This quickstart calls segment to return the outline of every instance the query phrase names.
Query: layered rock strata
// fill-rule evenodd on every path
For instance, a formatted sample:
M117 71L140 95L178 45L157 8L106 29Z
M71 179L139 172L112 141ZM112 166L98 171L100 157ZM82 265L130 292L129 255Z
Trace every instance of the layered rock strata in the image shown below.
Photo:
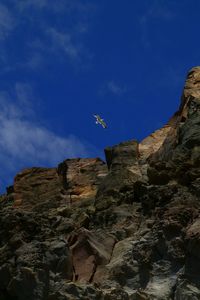
M140 143L134 140L122 143L105 149L106 164L99 159L67 159L55 168L33 168L24 170L15 177L14 186L7 189L7 194L0 197L0 300L57 300L88 299L110 300L114 299L151 300L193 300L200 299L200 128L200 66L189 71L179 109L165 126L152 134Z

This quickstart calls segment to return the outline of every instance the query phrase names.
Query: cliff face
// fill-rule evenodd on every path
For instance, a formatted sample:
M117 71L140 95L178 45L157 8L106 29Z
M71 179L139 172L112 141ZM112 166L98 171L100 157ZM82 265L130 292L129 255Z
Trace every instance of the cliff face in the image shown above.
M139 144L135 141L124 142L105 149L106 164L99 159L67 159L55 168L32 168L23 171L15 176L14 186L9 188L6 195L1 196L0 205L0 300L25 300L110 299L130 299L191 300L200 299L200 124L200 67L192 69L188 74L179 109L165 126L152 134Z

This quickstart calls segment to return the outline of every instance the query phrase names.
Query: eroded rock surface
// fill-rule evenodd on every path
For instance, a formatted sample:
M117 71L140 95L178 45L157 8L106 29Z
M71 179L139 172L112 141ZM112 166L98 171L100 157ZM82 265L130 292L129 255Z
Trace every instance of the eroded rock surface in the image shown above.
M99 159L67 159L55 168L32 168L23 171L15 176L14 186L7 189L7 194L0 196L0 300L66 300L70 299L129 300L200 300L200 96L200 66L189 71L179 109L165 126L146 138L139 144L134 139L105 149L106 164Z
M103 178L107 175L107 168L104 162L97 158L95 159L68 159L63 162L56 168L34 168L26 169L15 176L13 191L14 205L17 207L22 207L28 209L39 209L45 206L46 209L58 207L62 204L73 204L81 202L85 200L94 200L98 187Z

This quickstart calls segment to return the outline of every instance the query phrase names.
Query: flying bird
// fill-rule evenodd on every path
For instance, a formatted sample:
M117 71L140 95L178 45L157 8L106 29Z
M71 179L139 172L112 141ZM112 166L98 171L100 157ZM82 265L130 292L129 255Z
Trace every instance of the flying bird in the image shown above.
M102 118L98 115L95 114L93 115L96 119L96 124L100 124L104 129L107 128L107 125Z

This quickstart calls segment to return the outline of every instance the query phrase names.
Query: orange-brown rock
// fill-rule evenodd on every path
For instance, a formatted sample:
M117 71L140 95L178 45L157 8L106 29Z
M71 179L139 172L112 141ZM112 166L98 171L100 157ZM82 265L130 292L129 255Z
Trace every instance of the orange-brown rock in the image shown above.
M188 117L188 114L194 113L195 111L199 110L200 100L200 67L195 67L190 70L187 77L181 100L180 106L178 110L164 127L156 131L142 141L139 146L140 157L143 162L147 159L154 160L164 160L168 159L172 157L172 153L175 148L178 144L179 132L179 128L184 124Z
M95 198L98 186L107 173L107 168L105 164L102 160L96 158L94 159L67 159L56 168L34 168L26 169L16 175L14 182L14 206L17 207L22 206L28 208L46 206L46 208L57 207L62 204L65 205L69 205L78 201L91 200Z
M91 232L85 229L81 229L76 233L72 236L71 236L69 240L70 248L72 252L73 259L74 273L74 280L81 282L91 282L98 266L101 266L109 263L114 245L117 240L111 235L105 234L100 232L96 233L95 232Z
M192 69L188 74L179 109L164 127L156 131L139 144L134 139L105 149L107 165L99 159L67 159L56 168L32 168L23 171L16 176L13 188L9 188L6 195L0 198L0 299L41 300L61 300L68 299L87 300L146 299L163 300L200 299L200 125L200 67Z
M174 133L174 128L176 127L177 117L175 114L171 119L166 125L159 129L154 132L140 142L139 147L139 159L142 165L144 163L148 160L149 156L150 157L160 149L168 136L172 134L173 131Z
M62 174L63 178L63 184L65 187L65 193L66 197L68 197L71 204L76 204L79 200L82 201L87 200L94 199L99 185L102 180L107 174L107 167L105 163L98 158L93 159L68 159L66 160L58 166L58 170L59 174Z
M14 182L14 207L21 206L31 209L34 206L40 205L46 202L53 207L58 206L58 203L61 199L62 184L60 181L56 168L29 168L31 169L26 169L16 175Z

